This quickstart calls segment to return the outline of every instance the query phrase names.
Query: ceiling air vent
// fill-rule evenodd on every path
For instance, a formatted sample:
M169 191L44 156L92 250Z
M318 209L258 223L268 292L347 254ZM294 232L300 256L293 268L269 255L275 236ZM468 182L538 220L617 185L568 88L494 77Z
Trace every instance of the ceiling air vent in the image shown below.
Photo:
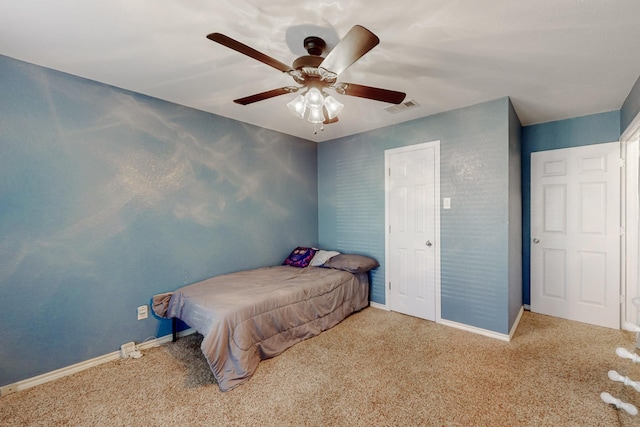
M421 106L417 102L412 99L409 99L399 104L392 105L388 107L385 108L386 111L393 114L398 113L404 111L408 109L412 109Z

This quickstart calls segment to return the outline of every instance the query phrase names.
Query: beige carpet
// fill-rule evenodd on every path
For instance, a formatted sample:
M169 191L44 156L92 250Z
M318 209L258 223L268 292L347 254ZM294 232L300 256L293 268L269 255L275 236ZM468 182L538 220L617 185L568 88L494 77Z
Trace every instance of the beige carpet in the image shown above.
M205 426L524 426L623 426L640 425L640 416L633 417L602 402L599 396L602 390L640 407L640 393L622 384L610 381L606 373L611 369L640 381L640 365L616 356L614 348L621 346L633 351L635 342L632 334L525 312L514 339L509 343L383 310L369 308L353 315L331 330L297 345L275 358L263 361L250 381L227 393L218 390L199 349L200 336L196 335L145 352L143 358L111 362L62 379L0 398L0 426L136 426L140 425Z

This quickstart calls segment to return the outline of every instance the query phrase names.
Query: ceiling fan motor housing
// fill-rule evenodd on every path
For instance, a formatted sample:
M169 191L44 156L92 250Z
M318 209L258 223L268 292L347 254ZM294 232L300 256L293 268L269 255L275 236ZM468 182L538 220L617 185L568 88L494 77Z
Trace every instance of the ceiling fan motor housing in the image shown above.
M306 86L317 80L317 85L327 87L334 84L337 76L336 77L333 73L318 69L324 58L319 56L307 55L298 58L293 62L292 67L295 71L290 73L296 82Z
M320 56L324 51L326 47L326 44L324 40L316 36L309 36L304 39L303 44L306 51L311 55Z

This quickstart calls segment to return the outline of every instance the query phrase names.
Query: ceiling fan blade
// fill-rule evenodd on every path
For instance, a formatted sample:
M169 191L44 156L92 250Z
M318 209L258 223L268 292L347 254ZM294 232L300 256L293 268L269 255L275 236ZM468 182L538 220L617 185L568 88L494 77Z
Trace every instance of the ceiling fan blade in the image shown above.
M242 98L234 100L233 102L243 105L247 105L256 102L268 99L274 97L290 93L296 92L299 88L292 86L287 87L279 88L256 94Z
M355 25L351 29L325 58L319 67L337 74L341 73L379 43L379 38L369 30L359 25Z
M395 104L399 104L405 99L406 95L405 93L391 90L378 88L350 83L346 83L340 82L335 88L338 93L346 95L370 99Z
M290 66L279 61L248 46L220 33L212 33L206 36L207 38L245 55L264 63L283 72L288 72L292 70Z

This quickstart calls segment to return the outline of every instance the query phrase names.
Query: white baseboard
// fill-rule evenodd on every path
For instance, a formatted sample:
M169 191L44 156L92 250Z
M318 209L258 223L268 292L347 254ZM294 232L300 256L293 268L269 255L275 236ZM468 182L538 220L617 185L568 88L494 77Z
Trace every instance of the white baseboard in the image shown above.
M441 319L438 323L448 326L464 330L485 336L509 342L512 338L522 317L524 311L524 307L521 307L519 311L518 315L512 326L509 334L503 334L493 331L480 328L443 319Z
M166 335L162 337L153 339L148 341L144 341L144 342L137 345L136 346L138 350L145 350L151 348L157 347L165 343L171 342L173 338L171 334L170 335ZM192 334L196 332L196 329L190 328L185 330L178 332L178 337L184 337Z
M386 311L390 311L389 310L386 305L370 301L369 305L374 308L381 309Z
M506 341L510 341L512 338L522 317L525 307L521 307L512 327L509 334L502 334L492 331L464 324L443 319L439 319L436 323L464 330L478 334ZM386 305L373 302L370 302L370 306L374 308L390 311Z
M120 350L100 356L72 365L33 377L0 387L0 397L65 377L102 364L120 359ZM136 345L137 350L144 350L162 345L163 344L172 341L172 334L153 339ZM196 331L191 328L180 332L177 336L181 337L189 335Z
M463 330L492 338L498 339L504 341L510 341L509 335L500 333L493 331L472 326L448 320L442 319L437 323L447 326Z
M525 307L523 305L520 309L518 314L510 331L509 336L509 341L512 339L521 320L524 312L525 311Z

